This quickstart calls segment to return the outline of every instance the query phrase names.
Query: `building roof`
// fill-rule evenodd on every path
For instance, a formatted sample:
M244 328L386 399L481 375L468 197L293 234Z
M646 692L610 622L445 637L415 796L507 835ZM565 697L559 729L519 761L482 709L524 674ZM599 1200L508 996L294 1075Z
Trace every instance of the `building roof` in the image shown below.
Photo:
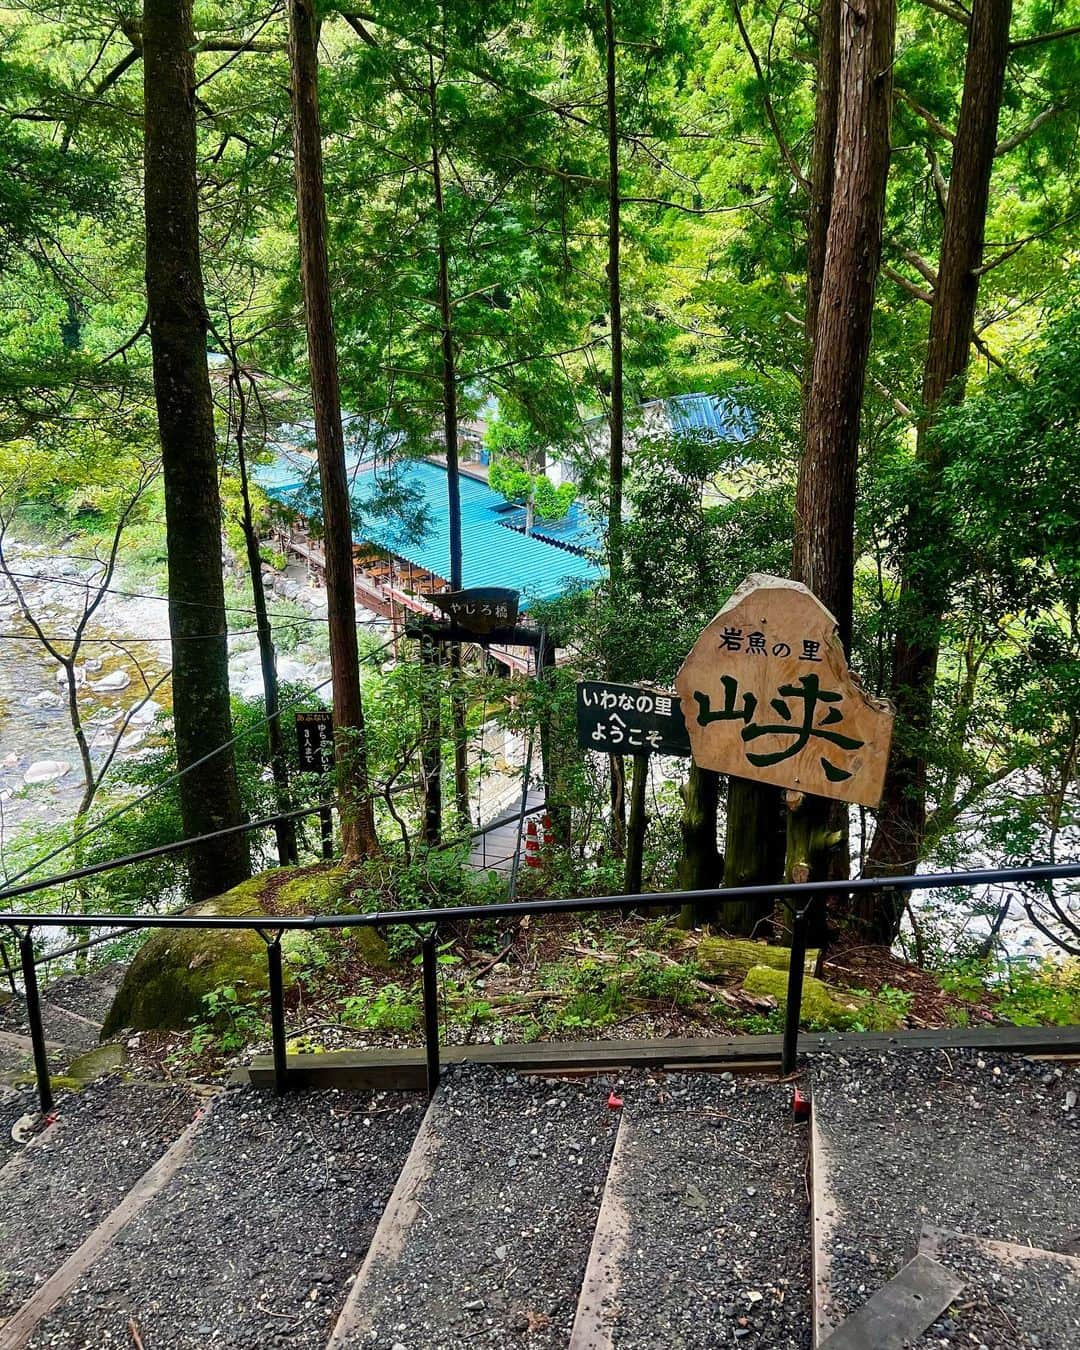
M704 433L717 439L739 443L749 440L755 430L748 410L729 399L718 395L686 394L664 400L673 431L677 434Z
M532 602L556 599L575 584L596 582L602 574L599 566L589 558L538 535L526 536L512 527L523 514L482 481L462 473L460 477L464 587L503 586L520 591L522 611ZM444 579L449 577L449 521L446 467L426 460L411 460L389 465L349 464L350 495L361 522L353 541L376 546ZM269 495L299 508L310 487L314 465L309 457L279 446L274 463L258 466L253 472L257 481ZM409 498L405 512L371 506L381 488L389 485ZM584 537L583 514L568 525L577 548Z

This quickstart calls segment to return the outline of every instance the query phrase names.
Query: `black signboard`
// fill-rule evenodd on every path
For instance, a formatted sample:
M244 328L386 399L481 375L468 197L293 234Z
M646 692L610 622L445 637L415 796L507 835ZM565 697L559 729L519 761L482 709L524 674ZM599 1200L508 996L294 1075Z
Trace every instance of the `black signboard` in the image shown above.
M326 773L333 769L335 763L332 713L328 710L296 712L295 719L299 757L300 772Z
M616 754L663 754L675 756L691 756L690 743L678 696L672 693L635 686L592 681L577 684L577 719L578 743L581 748Z
M481 587L452 592L432 593L424 596L445 613L453 623L473 633L486 634L496 629L512 628L517 622L519 591L498 587Z

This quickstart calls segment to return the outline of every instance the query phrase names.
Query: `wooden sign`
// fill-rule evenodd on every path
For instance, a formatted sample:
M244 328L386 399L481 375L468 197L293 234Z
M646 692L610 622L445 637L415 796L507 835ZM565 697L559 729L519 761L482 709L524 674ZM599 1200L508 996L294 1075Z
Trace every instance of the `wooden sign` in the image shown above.
M333 769L335 761L332 713L328 710L296 712L295 716L300 772L327 773Z
M430 593L424 597L444 612L452 622L473 633L486 634L495 629L513 627L517 622L519 591L498 587L481 587L452 592Z
M881 799L892 733L893 713L889 703L868 696L850 673L832 615L807 588L795 582L762 574L751 574L701 634L676 678L695 761L699 766L803 792L874 807Z
M577 684L577 723L578 743L581 748L617 754L662 754L689 757L691 749L679 698L671 693L635 686L592 681Z

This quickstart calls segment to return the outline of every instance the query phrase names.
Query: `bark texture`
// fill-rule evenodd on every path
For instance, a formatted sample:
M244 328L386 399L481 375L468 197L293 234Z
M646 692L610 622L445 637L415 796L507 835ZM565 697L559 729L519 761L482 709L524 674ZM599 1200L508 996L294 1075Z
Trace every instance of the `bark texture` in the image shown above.
M301 276L304 295L309 364L322 499L329 635L342 844L347 861L377 853L378 845L369 782L357 641L351 515L345 464L338 367L326 238L326 213L318 95L317 24L315 0L289 0L289 46Z
M206 351L207 319L200 259L192 15L192 0L145 0L143 24L146 286L165 495L173 704L181 812L185 834L195 836L236 825L243 819L231 746L196 768L191 767L209 751L231 740L220 508L215 430ZM247 840L239 834L191 850L190 885L197 900L229 889L249 876Z
M894 0L859 0L843 8L840 23L840 82L832 195L806 417L806 440L797 486L793 577L807 585L836 617L845 650L851 647L855 488L860 421L876 281L880 260L884 194L888 165L895 13Z
M943 404L963 399L978 292L988 200L1009 47L1011 0L975 0L972 9L962 98L951 171L922 388L924 416L918 430L916 455L923 474L910 509L901 570L901 589L891 691L897 712L897 737L883 801L867 860L868 875L912 874L922 854L926 822L926 767L941 627L949 584L942 546L949 524L935 507L936 488L945 465L934 431L935 414ZM892 941L903 907L887 900L862 907L861 919L879 940Z
M798 476L792 577L808 586L834 615L845 651L850 654L852 636L856 486L860 424L881 246L889 151L895 18L895 0L862 0L842 8L837 25L838 52L834 147L831 188L823 161L832 115L828 102L821 108L821 144L815 143L814 170L822 175L820 190L832 196L819 284L812 269L808 281L808 303L817 292L810 385L804 405L805 445ZM846 807L820 797L793 797L788 819L786 876L793 881L847 876L850 865L846 847ZM822 11L823 63L831 54L831 0ZM825 905L815 910L821 929L810 937L819 944L824 938ZM818 95L831 99L830 69Z

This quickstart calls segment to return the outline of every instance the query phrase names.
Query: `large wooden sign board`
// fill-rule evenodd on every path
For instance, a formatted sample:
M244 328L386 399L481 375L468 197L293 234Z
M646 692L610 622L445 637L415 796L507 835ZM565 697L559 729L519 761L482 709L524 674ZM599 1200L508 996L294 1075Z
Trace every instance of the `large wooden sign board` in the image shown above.
M876 807L881 798L892 733L893 713L889 703L868 696L850 673L832 615L807 588L796 582L763 574L751 574L701 634L675 679L696 764L706 768L842 801Z

